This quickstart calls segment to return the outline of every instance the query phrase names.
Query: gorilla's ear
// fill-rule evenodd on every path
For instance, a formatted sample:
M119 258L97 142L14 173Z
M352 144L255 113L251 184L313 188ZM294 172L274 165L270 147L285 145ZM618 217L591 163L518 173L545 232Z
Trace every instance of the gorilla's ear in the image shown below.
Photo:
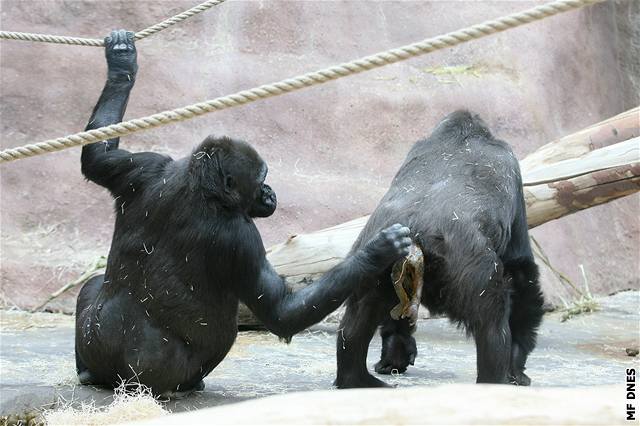
M241 194L240 189L238 186L239 183L235 177L231 174L227 173L223 170L220 170L221 176L221 181L222 187L221 189L222 203L228 206L239 206L243 198Z
M230 175L226 175L224 178L224 189L226 193L230 193L235 190L236 183L234 178Z

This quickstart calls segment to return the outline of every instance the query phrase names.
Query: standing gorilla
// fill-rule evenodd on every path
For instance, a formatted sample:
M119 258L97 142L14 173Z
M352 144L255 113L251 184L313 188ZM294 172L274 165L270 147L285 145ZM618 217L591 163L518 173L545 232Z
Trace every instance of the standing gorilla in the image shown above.
M396 224L376 234L366 244L312 285L295 293L289 292L283 281L266 259L264 246L252 218L270 216L276 208L276 195L265 182L267 166L253 148L245 142L224 138L207 137L189 157L178 160L151 152L133 153L118 148L119 139L87 145L82 150L82 173L90 180L108 189L114 197L117 217L105 275L90 280L78 295L76 326L76 364L81 383L111 386L134 379L150 387L156 395L179 396L204 386L202 379L219 364L231 348L237 333L236 318L239 300L245 303L268 328L279 336L287 338L320 320L339 306L362 283L375 283L375 277L396 260L407 254L410 243L408 228ZM108 79L87 128L92 129L121 121L137 72L136 54L132 32L118 31L105 39Z
M422 302L432 314L445 314L475 337L477 353L477 382L528 385L531 381L524 373L526 358L535 346L537 329L541 321L543 300L538 281L538 272L530 247L519 165L508 145L493 137L480 118L465 111L458 111L445 118L429 138L419 141L414 145L393 181L389 190L372 215L353 247L353 253L361 249L369 238L389 224L398 221L410 227L416 243L424 253ZM375 279L383 284L370 291L361 287L349 297L337 344L338 366L336 384L339 388L384 386L385 384L368 373L366 365L367 349L377 326L382 323L382 359L376 366L376 372L389 374L393 369L403 373L416 356L414 328L407 320L394 321L389 316L390 309L397 301L390 282L390 267Z

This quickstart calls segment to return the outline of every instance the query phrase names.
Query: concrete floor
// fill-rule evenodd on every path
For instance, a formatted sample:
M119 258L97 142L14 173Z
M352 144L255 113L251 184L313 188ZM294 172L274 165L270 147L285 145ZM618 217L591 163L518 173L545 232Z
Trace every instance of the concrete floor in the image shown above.
M635 290L600 299L600 311L575 317L562 323L560 313L547 314L540 332L539 343L529 360L527 372L536 386L559 386L568 387L624 383L625 369L634 365L638 367L638 357L627 356L625 349L640 347L640 293ZM247 399L288 392L331 389L335 373L335 323L324 323L300 334L288 345L279 342L277 337L265 332L241 332L229 356L205 379L206 389L188 398L168 403L166 408L172 411L182 411L231 403ZM25 413L59 402L79 403L93 400L99 405L109 404L112 398L112 391L76 385L73 351L73 317L53 314L29 314L4 310L1 314L0 351L0 415ZM444 319L420 320L416 336L419 354L414 367L410 367L406 374L382 379L399 386L428 385L451 383L472 383L475 379L475 351L473 343ZM381 340L376 336L371 346L368 361L370 366L378 360Z

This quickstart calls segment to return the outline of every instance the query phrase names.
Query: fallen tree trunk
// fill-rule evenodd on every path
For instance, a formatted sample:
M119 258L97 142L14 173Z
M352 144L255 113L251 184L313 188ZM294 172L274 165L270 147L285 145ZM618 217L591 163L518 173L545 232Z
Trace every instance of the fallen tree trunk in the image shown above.
M635 138L628 141L593 151L588 155L595 160L589 168L590 161L585 157L585 159L567 160L547 166L549 173L546 177L538 171L535 175L540 181L524 182L524 192L527 209L527 219L530 228L590 207L602 204L631 194L640 190L640 138ZM565 173L561 173L560 169L564 169Z
M522 170L532 170L541 166L558 162L563 160L580 158L592 151L640 136L640 106L627 111L579 131L542 146L532 153L526 156L520 163Z

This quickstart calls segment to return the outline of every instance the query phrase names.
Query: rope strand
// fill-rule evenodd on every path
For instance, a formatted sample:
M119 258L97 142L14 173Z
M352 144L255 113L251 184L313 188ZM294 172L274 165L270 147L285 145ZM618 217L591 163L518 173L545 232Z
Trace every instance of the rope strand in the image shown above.
M9 40L40 42L97 47L104 46L104 41L97 39L62 36L39 34L20 32L0 31L0 39ZM222 3L227 0L208 0L190 9L152 26L135 33L135 39L138 40L148 37L172 26Z
M356 60L259 87L187 106L75 134L38 143L0 151L0 163L43 154L68 148L118 137L176 122L187 120L204 114L230 108L298 90L369 70L456 45L503 31L588 5L600 2L605 0L557 0L530 9L425 40L398 48L385 51Z
M150 36L167 28L203 12L226 1L227 0L208 0L186 11L165 20L159 23L138 32L135 35L136 41Z

